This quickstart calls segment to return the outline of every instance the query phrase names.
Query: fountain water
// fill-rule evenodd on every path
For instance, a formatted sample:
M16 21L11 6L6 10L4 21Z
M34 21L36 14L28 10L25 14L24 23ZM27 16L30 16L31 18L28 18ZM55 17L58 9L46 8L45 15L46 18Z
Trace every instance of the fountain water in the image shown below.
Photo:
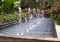
M32 13L31 12L30 8L28 8L28 14Z
M21 35L25 34L23 33L19 34Z
M40 15L40 9L37 9L37 17L41 16Z
M36 17L37 13L36 14L36 9L34 7L33 12L33 17Z
M34 18L33 17L31 13L30 19Z
M42 15L42 19L44 19L44 10L41 10Z
M29 7L28 10L28 14L30 14L30 19L32 19L33 18L31 13L31 9Z
M25 22L27 22L27 18L25 16Z
M34 29L30 27L29 29L32 30L30 29Z
M19 14L20 18L19 22L21 22L21 17L22 11L20 7L19 8Z
M40 36L44 37L42 36L52 37L50 36L55 37L56 34L53 20L50 18L44 18L44 10L41 10L42 13L41 17L43 18L35 18L31 19L32 18L31 9L29 7L28 12L28 14L31 14L31 16L29 21L27 23L27 18L24 19L25 18L22 18L23 20L22 21L26 23L20 23L15 25L14 25L1 29L0 28L0 33L2 33L6 34L4 33L9 34L9 33L11 34L22 35L26 35L27 33L29 37L29 35L31 36ZM36 9L34 7L33 12L33 16L36 17L35 15L36 15L39 16L40 12L39 13L40 10L38 8L36 13ZM22 11L20 7L19 6L19 11L20 21L21 21L21 17ZM37 14L38 14L39 15L37 15ZM25 21L26 19L26 22ZM7 33L7 31L8 31L8 32ZM47 31L47 32L46 33L46 31ZM33 32L35 33L32 33ZM41 33L38 33L39 32ZM32 34L33 34L34 35L32 35ZM46 35L45 36L45 34L46 34Z
M28 28L26 31L27 32L29 32Z
M20 35L18 32L17 35Z

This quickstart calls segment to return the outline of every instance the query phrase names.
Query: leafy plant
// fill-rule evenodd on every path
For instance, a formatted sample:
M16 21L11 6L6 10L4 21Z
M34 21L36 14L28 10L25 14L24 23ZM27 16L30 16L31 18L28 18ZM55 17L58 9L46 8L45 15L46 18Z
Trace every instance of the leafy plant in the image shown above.
M20 19L19 18L18 14L6 14L4 15L0 15L0 22L5 23L10 22L16 20Z
M20 5L22 9L26 8L30 8L28 7L32 8L36 8L37 7L36 4L35 0L21 0L21 4Z
M18 0L0 0L0 23L5 23L10 22L16 20L20 19L19 18L18 14L16 10L16 8L20 7L19 6L15 7L16 4L15 3L16 1L20 1ZM18 4L17 3L17 5L18 5Z
M21 18L29 18L30 16L30 15L26 13L22 13Z
M60 20L56 20L57 24L60 25Z
M3 8L4 6L3 10L4 8L4 12L9 13L13 12L14 8L14 4L12 0L4 0L3 4L4 4Z

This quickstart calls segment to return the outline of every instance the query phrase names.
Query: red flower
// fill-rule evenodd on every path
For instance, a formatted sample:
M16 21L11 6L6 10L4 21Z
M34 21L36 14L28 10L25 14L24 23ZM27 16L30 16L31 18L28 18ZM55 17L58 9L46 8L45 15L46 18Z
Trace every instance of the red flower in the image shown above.
M53 6L53 4L50 5Z
M0 26L4 24L0 22Z
M49 11L48 10L44 10L44 14L47 15L49 14Z
M57 7L57 12L60 12L60 6L58 9Z

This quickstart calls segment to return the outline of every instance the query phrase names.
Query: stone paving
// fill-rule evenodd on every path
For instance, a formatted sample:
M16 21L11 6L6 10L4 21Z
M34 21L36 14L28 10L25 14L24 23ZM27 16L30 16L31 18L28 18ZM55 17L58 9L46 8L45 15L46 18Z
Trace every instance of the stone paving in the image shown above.
M19 22L18 24L14 25L4 28L0 29L0 33L7 34L12 34L25 36L33 36L46 37L57 37L56 31L53 19L49 18L33 18L29 20L28 21L23 23Z

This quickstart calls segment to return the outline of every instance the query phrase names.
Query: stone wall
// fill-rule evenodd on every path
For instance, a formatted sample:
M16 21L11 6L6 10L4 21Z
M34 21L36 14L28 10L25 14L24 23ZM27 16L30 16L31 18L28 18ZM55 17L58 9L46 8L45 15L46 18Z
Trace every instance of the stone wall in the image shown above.
M0 41L6 42L4 41L13 42L56 42L60 41L60 39L58 38L46 38L42 37L44 38L40 37L32 37L26 36L28 37L24 36L21 36L13 35L1 34L0 35Z

